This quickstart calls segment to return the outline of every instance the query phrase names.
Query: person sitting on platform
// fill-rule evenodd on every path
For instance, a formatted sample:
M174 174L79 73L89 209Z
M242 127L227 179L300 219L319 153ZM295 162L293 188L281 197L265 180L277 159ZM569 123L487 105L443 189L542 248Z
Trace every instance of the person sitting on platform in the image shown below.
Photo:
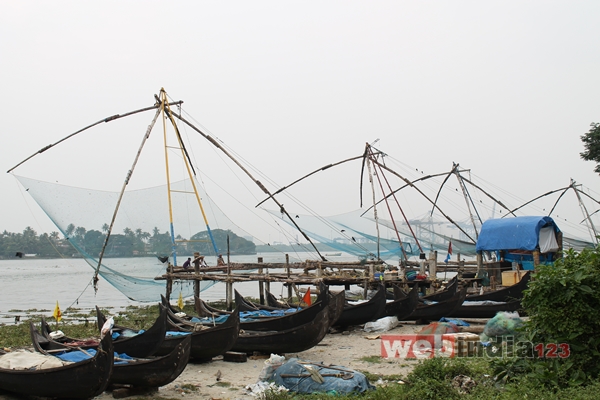
M224 266L225 264L222 254L219 254L217 260L217 266Z
M208 267L203 255L202 256L199 252L195 252L194 255L195 257L193 261L195 267Z
M188 269L190 266L191 262L191 258L189 256L188 259L184 262L183 267L184 269Z

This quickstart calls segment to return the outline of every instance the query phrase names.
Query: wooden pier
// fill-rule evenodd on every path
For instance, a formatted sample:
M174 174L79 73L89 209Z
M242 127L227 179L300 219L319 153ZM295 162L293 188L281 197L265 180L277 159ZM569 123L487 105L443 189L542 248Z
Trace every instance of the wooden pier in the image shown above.
M169 265L165 274L154 279L166 281L166 298L170 298L174 281L194 281L194 294L200 297L200 281L214 281L226 283L226 296L227 308L231 309L233 302L233 285L237 283L254 281L258 282L259 296L262 305L265 301L265 291L270 291L271 282L281 283L288 288L288 299L300 294L298 287L302 285L311 285L315 286L320 283L334 286L339 285L349 289L351 285L363 286L365 298L368 289L382 283L386 286L393 284L418 285L424 289L440 287L441 282L437 279L431 279L415 281L406 281L399 271L403 268L419 270L423 275L427 271L429 275L436 277L438 272L457 272L460 276L465 272L475 272L478 267L476 261L472 262L463 260L457 254L457 261L439 264L437 260L437 252L431 252L427 260L409 261L403 265L392 269L382 261L371 260L352 262L338 262L307 260L303 262L290 263L288 254L284 263L262 263L262 257L258 257L257 263L231 263L221 266L200 267L199 263L195 263L193 268L186 269Z

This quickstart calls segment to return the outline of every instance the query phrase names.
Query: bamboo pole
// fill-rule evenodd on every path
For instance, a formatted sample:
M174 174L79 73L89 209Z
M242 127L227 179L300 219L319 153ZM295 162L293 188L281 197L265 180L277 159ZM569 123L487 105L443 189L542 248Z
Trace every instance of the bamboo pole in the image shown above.
M289 254L286 254L285 257L285 261L287 272L287 279L290 280L291 276L291 271L289 261ZM287 300L290 301L292 297L293 293L293 290L291 285L289 283L287 287L288 295Z
M173 273L173 267L170 263L167 268L168 276L166 286L166 294L165 296L167 300L170 300L171 292L172 294L173 279L171 276Z
M194 256L194 262L193 260L194 268L194 274L199 277L200 271L200 258L199 260L200 253L195 251ZM200 292L201 280L195 278L194 283L194 293L196 297L200 297Z
M230 311L232 310L233 299L233 281L229 278L226 282L226 300L227 310Z
M262 275L263 273L263 268L259 266L258 273L260 277L258 281L259 287L259 300L260 304L264 305L265 303L264 288L264 279ZM258 257L258 261L257 259L258 264L262 264L263 260L263 258L262 257Z

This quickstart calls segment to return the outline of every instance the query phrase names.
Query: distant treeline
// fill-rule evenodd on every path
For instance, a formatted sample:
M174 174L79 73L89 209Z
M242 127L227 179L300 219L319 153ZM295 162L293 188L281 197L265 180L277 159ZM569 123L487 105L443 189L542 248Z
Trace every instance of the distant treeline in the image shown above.
M34 255L39 258L80 257L79 251L95 257L99 255L106 240L108 225L103 226L103 232L96 230L87 230L83 227L76 227L72 224L67 227L64 236L57 232L37 234L31 227L27 227L22 233L13 233L5 231L0 234L0 258L11 258ZM168 232L160 233L158 228L154 228L152 234L138 229L134 230L127 228L121 233L111 233L105 252L105 257L128 257L162 255L170 255L172 247L171 237ZM256 254L256 247L254 243L239 236L228 230L214 229L211 233L220 252L226 253L229 239L229 249L232 254ZM207 231L195 233L189 240L177 235L176 240L178 253L188 253L199 252L206 256L216 255Z

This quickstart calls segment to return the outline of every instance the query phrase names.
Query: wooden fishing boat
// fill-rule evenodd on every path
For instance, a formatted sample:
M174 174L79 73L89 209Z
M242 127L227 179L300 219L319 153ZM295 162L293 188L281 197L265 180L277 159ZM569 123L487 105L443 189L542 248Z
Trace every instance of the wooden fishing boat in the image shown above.
M439 302L447 300L453 297L456 293L459 287L459 282L457 277L453 277L448 283L444 289L438 291L425 296L419 296L419 301L422 302L430 301L431 302ZM408 295L402 288L397 285L392 285L393 299L399 299L408 297ZM418 286L419 285L414 285L413 288Z
M385 309L385 316L396 316L400 320L404 319L414 312L419 303L419 288L415 285L406 297L391 301L392 302L386 302Z
M268 306L283 309L296 307L298 306L291 305L286 302L285 303L278 300L275 295L268 291L266 291L265 298Z
M439 320L440 318L449 316L457 308L463 303L466 297L466 288L462 288L451 298L447 300L433 304L428 304L420 303L414 311L408 316L402 319L405 320Z
M289 301L283 300L278 300L277 297L270 292L266 290L265 299L269 307L280 308L286 309L287 308L294 308L301 307L301 303L293 303ZM328 286L321 281L316 284L318 296L315 302L323 299L323 295L328 294Z
M313 321L318 313L324 308L328 307L330 299L326 296L323 301L319 301L306 308L297 311L289 312L279 316L259 316L254 319L240 322L240 329L247 331L278 331L292 328ZM168 319L175 328L181 327L185 330L193 329L196 324L188 318L185 319L177 316L169 309ZM222 320L222 316L228 316L231 314L223 314L215 315L216 312L206 318L218 317ZM205 325L212 325L210 321L198 323ZM198 304L200 308L205 307L201 304ZM203 302L199 299L197 299L199 303Z
M492 302L492 304L484 304L470 305L471 301L466 301L447 316L457 318L493 318L497 313L502 311L509 312L520 311L521 307L521 301L516 299L508 302Z
M282 307L275 307L267 305L258 304L244 298L238 291L234 289L234 296L236 305L240 308L240 312L247 311L267 310L268 311L280 310Z
M107 388L113 369L113 363L114 355L111 336L107 334L102 339L94 356L86 360L54 368L34 370L21 370L0 368L0 389L24 396L33 396L55 398L88 399L99 395Z
M424 300L439 302L452 298L456 293L459 286L459 282L457 277L453 277L448 283L444 289L425 296L422 296L421 299Z
M65 346L71 346L84 349L93 348L97 348L100 342L99 338L94 337L90 338L80 339L67 336L62 336L58 338L50 340L46 343L44 338L50 338L50 333L53 331L44 317L42 317L40 327L41 336L38 340L43 344L43 348L48 351L64 349Z
M526 290L530 279L531 279L530 273L528 270L522 277L520 281L513 285L500 289L492 291L478 295L471 295L467 296L466 301L481 301L488 300L502 302L508 302L515 299L521 300L523 296L523 291Z
M345 304L345 291L341 289L341 291L334 293L328 291L329 297L330 297L329 302L329 312L330 326L334 326L341 316L344 310Z
M206 361L223 354L230 350L238 338L240 330L240 325L239 314L236 308L224 323L209 327L198 324L184 324L178 323L179 321L168 318L168 322L170 329L156 354L161 355L170 353L174 347L187 336L191 336L191 351L190 358L199 361Z
M155 354L160 347L166 335L167 329L167 310L164 306L159 306L159 315L152 326L146 330L142 332L131 328L115 325L113 329L113 335L115 332L120 334L119 338L114 339L113 344L114 351L118 353L125 353L132 357L137 357L141 358L150 356ZM96 309L99 327L103 325L107 319L97 306Z
M314 321L318 314L329 305L329 298L325 296L325 300L317 302L306 308L278 317L270 317L260 318L254 321L244 322L240 324L241 329L248 331L279 331L293 328Z
M343 313L336 322L335 325L343 328L348 326L364 324L364 323L378 319L385 315L385 309L386 301L385 290L383 286L379 284L379 288L371 299L365 302L359 304L353 305L346 302Z
M161 357L135 358L130 359L123 356L114 364L112 373L109 380L109 385L116 384L124 384L139 387L160 387L172 382L182 373L186 366L190 357L191 345L191 337L187 336L169 354ZM34 349L43 354L57 356L67 352L82 351L81 348L58 343L46 334L47 328L43 327L40 333L31 322L30 325L30 333Z
M280 331L246 331L240 332L239 337L231 350L251 354L255 352L259 352L269 354L276 354L297 353L311 348L319 343L326 335L330 327L329 308L324 307L317 315L313 321L307 323L293 328Z
M324 289L328 295L329 299L327 300L329 311L330 325L332 326L340 317L343 311L345 303L345 293L343 290L336 293L329 292L327 288ZM210 306L205 301L195 296L195 308L197 313L200 318L220 318L231 312L220 310ZM241 322L240 325L241 329L247 330L251 330L245 322ZM292 326L289 326L284 329L290 328ZM267 317L264 318L266 321ZM299 312L304 310L300 310Z

